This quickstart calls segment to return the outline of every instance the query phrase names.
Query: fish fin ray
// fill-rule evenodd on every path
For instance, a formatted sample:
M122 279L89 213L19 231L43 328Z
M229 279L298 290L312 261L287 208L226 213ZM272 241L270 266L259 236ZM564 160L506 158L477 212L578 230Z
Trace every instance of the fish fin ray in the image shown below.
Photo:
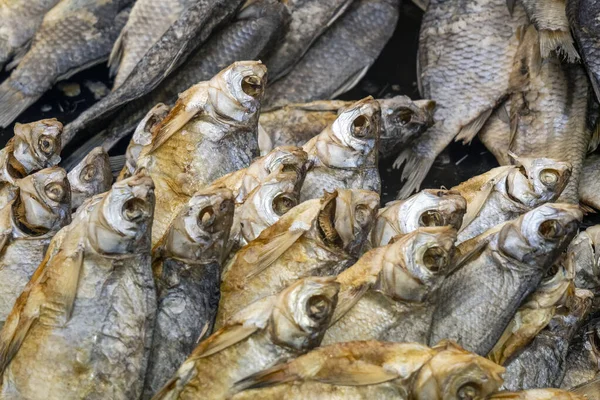
M410 196L413 192L418 191L422 183L434 162L434 159L430 159L416 154L410 147L404 149L398 156L393 165L393 168L398 169L404 164L404 168L401 179L405 181L397 196L397 199L404 199Z
M4 128L8 127L14 120L40 97L39 95L33 96L28 96L12 86L12 80L9 78L0 84L0 126Z
M470 122L463 126L457 135L454 140L458 141L462 140L464 145L469 144L473 139L479 132L489 118L493 111L493 108L489 108L483 112L477 117Z
M539 32L540 48L540 52L542 59L548 58L551 54L554 51L566 59L570 63L574 63L579 61L580 57L574 45L573 39L569 31L556 31L543 29Z
M195 359L204 358L217 353L243 340L259 330L259 327L253 325L251 326L245 326L242 324L237 324L233 325L227 326L219 330L198 345L191 354L190 359Z
M510 15L512 18L512 14L513 15L516 2L516 0L506 0L506 5Z
M113 156L109 158L109 162L111 170L113 176L118 176L121 171L122 170L126 163L126 155L119 155L117 156Z
M141 151L140 158L141 158L143 154L149 154L158 148L195 116L198 114L198 110L194 109L192 110L188 110L184 102L180 98L168 114L155 129L151 143L148 152Z
M116 76L120 67L125 50L126 46L127 30L123 29L120 33L113 46L110 54L108 60L107 65L109 69L109 76L112 77Z
M367 291L371 285L365 284L351 289L338 294L338 300L336 308L330 322L329 326L331 327L341 319L360 299Z

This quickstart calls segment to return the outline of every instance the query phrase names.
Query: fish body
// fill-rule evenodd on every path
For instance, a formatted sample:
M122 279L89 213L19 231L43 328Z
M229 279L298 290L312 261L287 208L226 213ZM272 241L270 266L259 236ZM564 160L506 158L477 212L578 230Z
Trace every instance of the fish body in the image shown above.
M455 137L469 141L479 130L492 111L519 82L510 82L514 59L520 44L520 29L529 22L522 7L517 4L511 16L504 0L489 1L484 4L477 1L459 1L436 0L430 2L422 21L419 43L419 74L421 95L436 102L434 115L435 125L402 152L393 164L397 169L404 164L402 179L406 180L398 198L406 198L419 187L437 156Z
M520 215L542 204L556 200L565 188L570 178L572 169L569 163L542 158L534 159L524 159L519 159L522 167L512 166L506 166L495 168L481 175L472 178L451 189L462 195L467 201L467 211L458 238L458 244L481 234L499 224L516 218Z
M221 286L221 298L216 326L221 326L237 311L256 300L272 294L294 281L305 276L334 276L353 264L360 256L375 215L380 196L372 192L357 190L339 190L320 199L314 199L300 204L289 211L274 224L266 229L254 240L237 252L225 269Z
M434 295L445 276L452 254L456 231L449 227L436 227L434 228L420 228L400 238L391 244L376 248L364 254L358 262L339 275L337 279L341 286L339 298L341 301L333 321L324 336L323 345L358 340L384 340L398 342L427 343L434 305Z
M259 143L261 154L265 153L278 146L289 145L301 146L330 126L344 109L352 106L354 102L337 100L322 100L308 103L296 104L291 104L261 113L259 122L263 130L259 131ZM428 100L421 100L413 101L406 96L397 96L378 100L381 110L381 125L379 149L380 155L387 158L395 154L400 147L417 138L433 124L433 111L435 107L435 102Z
M565 373L560 386L562 389L570 390L590 382L599 377L600 367L600 343L598 340L600 337L600 319L595 318L581 327L572 341L569 345L568 353L565 364Z
M593 312L600 310L600 266L597 247L600 242L600 226L595 225L578 234L573 240L569 246L568 252L572 257L572 262L575 268L575 286L579 288L589 290L594 294L593 307Z
M18 66L0 86L0 125L5 128L58 81L69 77L81 70L103 61L107 58L113 43L127 19L127 6L131 4L132 0L66 0L60 2L45 15L42 23L33 39L31 47Z
M573 296L567 307L556 314L545 329L540 332L527 347L520 352L515 358L506 365L503 388L507 390L516 390L535 389L549 387L559 387L565 373L569 344L585 320L591 308L592 295L584 289Z
M379 210L370 238L370 243L372 247L387 245L395 236L407 234L421 227L450 226L457 230L460 229L467 205L465 199L456 192L445 190L438 190L426 189L405 200L400 200L388 203L385 207Z
M261 100L266 77L266 68L258 61L237 62L223 70L209 81L200 83L192 87L182 94L179 101L155 129L150 143L142 149L137 163L138 170L144 169L154 180L156 187L156 211L152 235L154 245L163 236L168 226L183 204L196 192L223 175L249 166L253 158L258 155L256 133Z
M17 0L5 0L0 3L0 67L2 67L14 57L17 64L19 58L25 53L32 38L42 22L44 15L60 1L58 0L39 0L24 2Z
M0 152L0 208L2 208L16 196L16 181L36 171L54 166L60 161L60 150L61 144L62 124L54 119L49 119L25 124L15 124L14 135Z
M276 295L269 296L254 303L242 310L226 325L198 345L172 378L153 399L224 398L231 394L231 390L235 382L285 359L299 355L318 345L336 307L339 285L331 278L322 278L312 277L299 280Z
M163 386L190 354L202 336L211 332L218 305L221 265L227 240L233 219L234 205L232 192L226 189L208 189L195 194L173 222L163 239L153 251L153 270L157 287L158 308L144 391L144 397L149 398Z
M596 209L600 209L600 188L598 184L600 181L600 155L596 154L590 154L585 159L583 164L579 188L579 198L581 202Z
M110 189L113 178L108 155L101 147L93 149L68 175L71 191L72 210L75 210L86 200L97 194L102 193Z
M379 55L383 48L394 32L399 14L399 2L395 0L358 0L352 2L349 8L311 47L289 73L270 86L265 102L266 109L292 103L299 103L334 98L354 87Z
M358 341L334 344L316 349L303 356L253 375L239 382L235 387L239 390L245 390L232 397L236 400L259 398L264 399L306 399L308 392L311 399L402 399L431 400L472 398L483 399L496 390L502 382L501 374L504 369L483 358L468 352L450 342L443 342L432 348L415 343L397 343L370 341Z
M457 251L462 256L463 264L455 266L455 271L448 276L442 284L434 316L430 343L434 343L442 338L455 339L469 349L479 354L488 354L502 334L522 301L537 287L547 270L566 247L575 234L582 214L578 207L566 204L545 204L523 215L517 219L494 228L489 231L458 246Z
M368 96L342 112L332 124L317 136L305 144L303 148L307 153L312 164L307 173L301 192L301 201L321 197L324 190L330 192L339 189L358 189L369 190L379 193L381 188L381 181L378 169L378 143L380 131L381 117L380 107L377 101Z
M114 185L110 191L91 200L76 214L74 221L55 236L42 262L14 306L0 334L0 367L2 374L1 398L56 399L104 398L108 392L115 399L138 398L141 394L156 309L155 289L150 266L150 233L153 207L153 186L150 178L137 175Z
M2 246L0 260L0 323L3 325L16 300L43 259L47 248L52 238L57 231L70 222L71 218L70 190L66 172L59 167L52 167L32 174L17 182L18 191L17 198L8 203L0 212L0 242Z
M535 389L516 392L502 391L492 395L487 399L492 400L594 400L584 396L558 389L547 388L549 389Z
M127 78L131 72L146 53L150 49L189 6L195 2L191 0L169 0L158 2L150 0L136 1L132 8L126 23L118 37L112 51L109 63L112 71L116 74L113 88L119 87Z

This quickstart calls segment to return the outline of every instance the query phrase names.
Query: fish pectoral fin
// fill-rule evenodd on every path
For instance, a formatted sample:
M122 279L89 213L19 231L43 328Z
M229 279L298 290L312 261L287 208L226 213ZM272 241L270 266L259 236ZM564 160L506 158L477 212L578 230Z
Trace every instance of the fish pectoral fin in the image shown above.
M513 14L516 2L516 0L506 0L506 5L510 15L512 16Z
M580 57L574 45L574 41L569 30L555 30L543 29L539 31L540 51L542 59L550 57L553 51L561 55L570 63L574 63L579 61Z
M329 326L331 327L347 313L360 299L366 292L370 287L367 283L358 287L354 287L349 290L342 292L338 294L338 300L336 308L333 315Z
M110 54L107 65L109 68L109 76L112 77L116 76L120 66L125 50L127 38L127 30L123 29L120 33L114 44Z
M488 120L494 109L490 108L483 112L477 117L473 120L461 128L458 134L455 138L455 141L459 141L462 140L465 145L470 143L477 134L478 134L485 123Z
M254 325L246 326L242 324L236 324L224 327L199 344L190 356L190 359L204 358L217 353L243 340L257 331L260 328Z
M195 108L188 108L183 99L179 99L175 105L161 123L156 126L153 132L152 140L148 151L142 150L139 158L154 151L170 138L174 134L178 131L195 116L198 114L199 110Z

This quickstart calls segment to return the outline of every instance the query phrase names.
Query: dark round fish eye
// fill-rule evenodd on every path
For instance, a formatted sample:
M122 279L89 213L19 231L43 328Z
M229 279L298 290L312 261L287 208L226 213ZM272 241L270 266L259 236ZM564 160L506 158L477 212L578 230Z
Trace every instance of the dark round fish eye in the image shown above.
M262 83L260 78L256 76L252 75L243 78L242 81L241 87L244 93L250 96L255 98L261 95L262 89Z

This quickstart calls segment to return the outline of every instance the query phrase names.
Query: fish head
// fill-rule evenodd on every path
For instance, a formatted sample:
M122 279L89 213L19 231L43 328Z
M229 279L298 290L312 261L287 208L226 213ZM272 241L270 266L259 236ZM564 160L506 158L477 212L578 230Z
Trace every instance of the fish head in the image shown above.
M19 198L16 205L18 223L29 230L42 232L55 231L70 222L71 210L71 193L66 171L58 167L52 167L41 170L18 181L19 193Z
M110 167L109 156L103 148L97 147L92 150L73 170L69 172L68 177L71 186L72 208L76 210L86 199L95 195L109 190L112 182L112 172Z
M326 193L321 202L321 209L317 218L318 230L324 243L329 247L338 248L357 258L362 252L363 246L372 227L379 204L379 195L372 191L352 189L341 189L333 193Z
M572 167L570 163L558 161L546 158L536 158L534 159L520 158L519 162L525 170L530 183L536 196L535 203L526 205L532 206L536 206L543 203L556 200L560 195L566 186L571 175Z
M316 148L317 156L322 163L330 167L351 169L360 167L364 165L376 165L381 122L381 110L378 102L370 96L355 103L340 113L336 120L316 138Z
M280 345L298 350L307 350L319 345L330 322L336 306L340 287L333 277L308 277L297 281L282 291L277 297L276 302L270 317L269 326L269 331L273 341Z
M151 228L155 200L154 193L154 183L150 177L141 172L129 178L116 182L98 205L92 212L88 226L89 237L92 245L97 251L107 254L117 254L130 253L132 249L142 238L146 238Z
M216 113L221 118L226 118L238 122L244 122L254 118L258 118L258 113L266 85L267 75L267 67L259 61L238 61L223 70L209 81L209 87L208 91L209 101Z
M508 223L501 228L498 237L498 247L501 253L519 261L535 265L542 265L547 266L545 261L562 251L568 244L574 236L583 217L582 211L577 205L558 203L553 204L549 203L540 206L526 213L516 220Z
M388 250L385 254L385 263L380 275L380 287L387 295L396 300L411 302L423 302L431 292L437 289L448 272L453 252L457 234L456 230L448 226L440 227L420 228L406 235L398 237L392 244L388 245Z
M436 189L426 189L412 196L408 199L401 203L397 213L393 216L397 221L401 232L406 233L411 232L420 227L451 226L455 229L460 229L467 206L466 200L457 192L449 190Z
M166 236L165 250L168 255L179 259L205 262L214 261L221 261L224 257L225 245L228 239L232 223L235 206L231 190L223 188L202 190L194 194L172 224Z
M245 239L248 241L254 240L262 231L276 222L287 212L300 203L300 191L304 178L304 172L299 174L295 171L288 171L286 172L276 172L273 174L252 191L240 209L240 218L242 233Z
M55 119L47 119L25 124L15 124L14 133L14 157L24 166L27 173L44 168L55 166L60 162L61 140L63 125Z
M413 392L415 400L442 399L452 400L477 399L486 399L488 395L498 390L503 382L502 375L505 369L491 361L476 354L471 353L448 341L444 341L432 348L438 352L420 369Z
M408 96L396 96L389 99L378 100L381 107L381 118L382 122L381 137L382 146L385 145L392 146L401 143L405 143L416 136L422 133L434 124L433 116L436 104L435 101L427 100L412 101Z

